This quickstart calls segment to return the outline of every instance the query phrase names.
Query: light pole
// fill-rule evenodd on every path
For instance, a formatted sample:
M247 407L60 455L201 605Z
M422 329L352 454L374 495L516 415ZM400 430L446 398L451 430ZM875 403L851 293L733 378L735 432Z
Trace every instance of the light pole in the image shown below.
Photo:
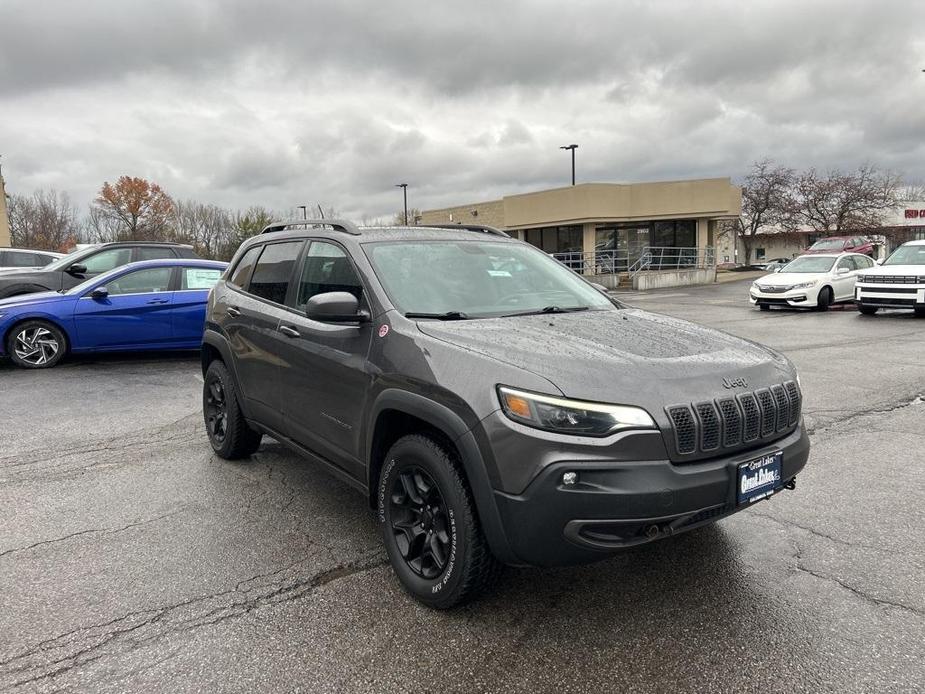
M395 186L402 188L403 192L403 214L404 226L408 226L408 216L407 195L407 191L408 183L400 183Z
M307 209L306 205L297 206L297 209L301 209L302 211L303 216L303 220L307 220Z
M560 149L565 150L571 150L571 183L573 187L575 184L575 151L579 146L576 144L572 144L565 146L561 146Z

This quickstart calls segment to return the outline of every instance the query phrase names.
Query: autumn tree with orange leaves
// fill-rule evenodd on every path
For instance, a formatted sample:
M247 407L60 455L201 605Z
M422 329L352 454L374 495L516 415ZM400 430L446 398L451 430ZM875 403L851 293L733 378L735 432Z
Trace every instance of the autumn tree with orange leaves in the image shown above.
M137 177L121 176L115 184L105 182L91 208L89 226L97 241L149 240L156 241L170 240L172 235L171 217L174 211L174 202L159 185Z

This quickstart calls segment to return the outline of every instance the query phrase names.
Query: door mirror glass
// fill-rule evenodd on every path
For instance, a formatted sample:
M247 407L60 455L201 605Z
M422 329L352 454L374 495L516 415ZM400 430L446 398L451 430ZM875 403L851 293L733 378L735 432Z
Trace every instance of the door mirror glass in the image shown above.
M98 287L93 290L90 295L93 299L98 300L104 299L108 297L109 293L107 287L103 286L102 287Z
M67 270L68 273L74 275L82 275L87 273L87 267L83 264L77 263L70 266Z
M340 291L335 291L315 295L310 298L305 306L305 311L308 318L325 322L364 322L370 318L367 313L359 311L359 302L352 293Z

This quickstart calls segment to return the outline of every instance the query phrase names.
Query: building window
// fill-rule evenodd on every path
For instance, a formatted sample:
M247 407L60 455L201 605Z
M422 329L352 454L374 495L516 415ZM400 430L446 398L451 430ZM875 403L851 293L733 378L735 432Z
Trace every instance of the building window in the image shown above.
M765 249L763 248L757 248L756 251L756 259L761 260L765 258Z
M524 230L524 240L547 253L581 252L583 248L583 234L581 225L569 225L565 226L554 226Z

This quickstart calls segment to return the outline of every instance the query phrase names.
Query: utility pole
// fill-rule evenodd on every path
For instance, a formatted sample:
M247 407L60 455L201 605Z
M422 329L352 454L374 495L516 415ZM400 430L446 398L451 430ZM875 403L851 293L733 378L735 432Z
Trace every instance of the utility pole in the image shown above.
M565 150L571 150L571 185L574 186L576 181L575 174L575 151L578 147L577 143L564 146L561 146L560 149Z
M395 186L402 188L403 192L403 214L404 226L408 226L408 214L407 195L407 191L408 183L400 183Z

